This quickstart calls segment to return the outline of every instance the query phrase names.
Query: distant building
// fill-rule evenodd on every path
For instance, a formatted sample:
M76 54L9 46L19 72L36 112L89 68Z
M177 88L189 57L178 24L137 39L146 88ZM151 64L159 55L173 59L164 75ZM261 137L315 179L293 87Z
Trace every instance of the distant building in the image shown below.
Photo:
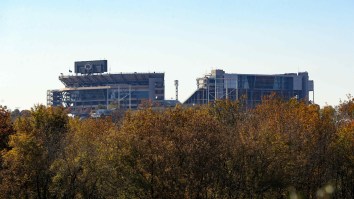
M222 70L214 70L209 74L197 79L197 90L183 103L188 105L205 104L212 102L218 99L224 99L237 100L244 96L248 107L253 107L262 101L262 97L274 93L286 100L293 98L295 98L309 102L309 92L314 90L314 84L312 80L309 80L308 72L266 75L256 74L236 74L226 73Z
M108 109L136 109L144 101L150 101L159 103L164 101L164 73L125 73L111 74L107 73L107 60L100 60L96 61L91 61L75 62L75 70L73 75L63 75L59 76L59 80L64 84L65 88L56 90L47 90L47 106L59 106L70 107L72 113L79 113L104 107Z

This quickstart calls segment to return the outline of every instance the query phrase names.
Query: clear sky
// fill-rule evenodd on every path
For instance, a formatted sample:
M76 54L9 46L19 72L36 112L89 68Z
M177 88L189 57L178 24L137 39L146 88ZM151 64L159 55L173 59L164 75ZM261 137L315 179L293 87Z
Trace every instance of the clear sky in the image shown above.
M350 93L354 96L354 0L332 0L253 0L195 1L191 0L159 1L150 0L138 1L131 0L127 1L95 1L85 0L35 1L0 0L0 105L6 105L11 109L17 108L27 109L38 103L46 104L46 90L64 87L58 79L60 73L68 74L68 70L73 68L74 62L84 60L107 59L111 72L165 72L166 100L174 97L174 80L178 78L180 85L179 89L181 102L190 96L196 88L196 78L204 75L212 69L222 69L230 73L252 73L269 74L308 71L310 78L315 81L315 102L322 106L326 104L337 105L340 99L346 99L346 94Z

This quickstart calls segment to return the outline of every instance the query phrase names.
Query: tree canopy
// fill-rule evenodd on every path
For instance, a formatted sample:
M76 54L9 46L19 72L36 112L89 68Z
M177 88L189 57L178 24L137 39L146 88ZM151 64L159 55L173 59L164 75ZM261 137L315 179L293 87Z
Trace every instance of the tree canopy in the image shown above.
M177 106L173 108L156 110L152 107L145 107L141 110L127 112L119 122L110 118L80 120L75 118L69 118L64 108L36 106L28 114L18 116L14 123L11 122L11 112L0 106L1 159L0 198L290 198L354 198L354 98L350 97L335 107L328 106L321 108L317 105L292 100L284 101L274 96L270 96L254 109L245 109L242 102L220 101L207 105L188 108Z

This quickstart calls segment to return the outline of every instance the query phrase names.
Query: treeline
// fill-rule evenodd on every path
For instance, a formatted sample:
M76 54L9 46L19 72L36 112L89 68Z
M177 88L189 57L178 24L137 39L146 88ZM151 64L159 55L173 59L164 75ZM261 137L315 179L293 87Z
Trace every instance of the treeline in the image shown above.
M11 122L11 113L3 107L0 108L1 157L0 198L194 198L354 198L354 98L349 98L336 107L327 106L321 109L318 105L309 105L295 100L283 101L273 96L265 99L256 109L248 110L240 102L220 101L210 105L190 108L177 107L164 110L154 110L150 108L126 113L123 119L113 121L109 118L80 120L69 118L63 108L36 106L27 114L17 118L15 122Z

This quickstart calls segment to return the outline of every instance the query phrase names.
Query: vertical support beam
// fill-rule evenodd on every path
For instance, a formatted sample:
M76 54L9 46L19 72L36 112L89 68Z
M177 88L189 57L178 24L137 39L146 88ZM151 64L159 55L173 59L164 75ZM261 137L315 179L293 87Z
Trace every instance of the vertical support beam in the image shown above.
M238 76L236 76L236 92L235 97L236 95L236 100L239 100L238 93Z
M209 78L206 79L207 87L207 104L209 104L210 93L209 82Z
M226 89L226 99L228 99L228 82L226 78L224 80L224 85L226 82L226 87L225 85Z
M118 105L120 109L121 108L120 103L120 86L118 86L118 99L117 97L118 101L117 103L118 103L117 107Z
M109 88L107 88L106 99L106 108L108 111L108 92Z
M129 85L129 109L131 109L131 85Z
M215 84L214 89L214 101L218 100L217 99L217 79L215 76L215 79L214 84Z
M313 103L314 104L315 104L314 97L314 88L312 92L313 92L313 101L312 99Z
M117 94L117 97L114 97L117 99L115 99L117 102L117 107L116 107L118 110L119 106L119 87L116 83L116 93L114 94Z

